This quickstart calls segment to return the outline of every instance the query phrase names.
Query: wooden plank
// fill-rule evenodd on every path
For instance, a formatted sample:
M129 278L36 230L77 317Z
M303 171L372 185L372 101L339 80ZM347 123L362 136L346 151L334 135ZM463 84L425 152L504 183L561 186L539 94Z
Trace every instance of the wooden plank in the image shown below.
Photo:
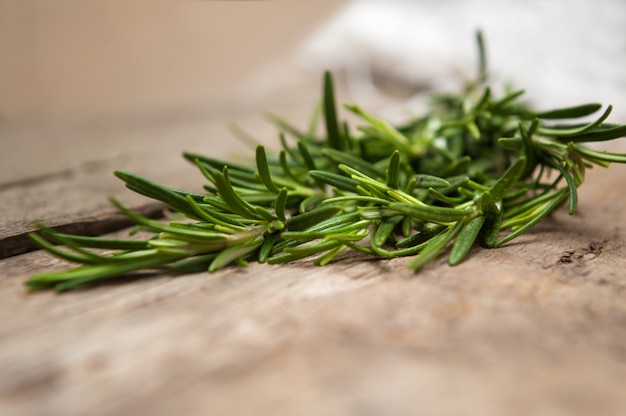
M248 269L232 268L215 273L183 276L153 276L60 295L48 292L26 294L23 284L30 273L66 267L40 251L0 261L0 413L7 415L221 414L330 415L360 414L571 415L620 415L626 411L624 384L626 377L626 246L623 233L625 196L626 166L613 166L609 169L593 169L581 191L579 214L570 217L563 209L531 232L498 250L475 249L467 261L452 269L441 258L416 275L406 269L407 259L368 261L353 255L322 269L303 262L287 266L251 265Z

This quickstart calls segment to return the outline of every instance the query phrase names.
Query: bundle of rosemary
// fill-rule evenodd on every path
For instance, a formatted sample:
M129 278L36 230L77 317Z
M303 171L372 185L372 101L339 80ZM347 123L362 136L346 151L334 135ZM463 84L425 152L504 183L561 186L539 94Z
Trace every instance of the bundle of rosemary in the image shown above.
M314 256L316 265L326 265L348 249L383 258L414 256L407 265L416 271L450 247L449 264L459 264L476 242L488 248L498 247L519 236L566 202L572 214L577 208L577 189L584 181L586 168L596 165L607 167L611 162L626 163L626 155L594 150L582 143L610 140L626 136L626 126L606 123L611 107L590 123L577 121L601 110L601 104L589 104L549 111L535 111L520 103L521 91L510 91L497 98L488 84L483 43L479 34L480 75L458 94L434 96L428 112L397 127L352 104L345 107L364 121L356 130L338 119L331 73L324 75L322 103L307 131L301 131L280 118L272 118L280 130L281 151L269 155L263 146L257 146L255 163L245 166L186 152L183 157L195 164L208 182L205 195L165 187L127 172L114 172L131 190L165 203L182 218L168 223L148 219L111 200L114 205L137 224L136 228L153 233L153 237L145 240L74 236L60 233L39 223L40 232L30 236L44 250L80 266L69 270L34 275L26 282L30 289L54 288L61 291L146 269L162 268L177 273L218 270L233 263L245 265L250 258L262 263L279 264ZM324 137L316 137L318 116L323 115Z

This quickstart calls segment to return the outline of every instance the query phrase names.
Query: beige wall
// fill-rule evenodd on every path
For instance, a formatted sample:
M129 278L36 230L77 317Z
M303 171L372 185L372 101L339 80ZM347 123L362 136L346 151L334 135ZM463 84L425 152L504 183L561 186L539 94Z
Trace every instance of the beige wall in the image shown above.
M290 51L341 2L337 0L312 1L260 0L240 1L178 0L0 0L0 119L77 119L160 110L198 104L224 93L257 66Z

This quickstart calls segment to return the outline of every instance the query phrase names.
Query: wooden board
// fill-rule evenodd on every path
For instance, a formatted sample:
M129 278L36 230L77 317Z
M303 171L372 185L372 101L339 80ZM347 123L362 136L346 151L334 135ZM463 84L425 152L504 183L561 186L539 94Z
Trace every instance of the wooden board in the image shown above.
M622 415L626 410L626 247L624 238L626 165L590 171L581 191L579 214L570 217L562 210L519 239L498 250L477 249L459 267L451 268L440 258L418 275L406 270L407 259L373 261L350 255L322 269L305 261L289 266L251 265L248 269L231 268L212 274L203 273L184 276L150 276L60 295L48 292L27 294L23 284L31 273L67 267L44 253L35 252L0 260L0 415L228 414L323 415L457 414L474 415ZM185 168L171 168L159 161L159 170L185 172Z

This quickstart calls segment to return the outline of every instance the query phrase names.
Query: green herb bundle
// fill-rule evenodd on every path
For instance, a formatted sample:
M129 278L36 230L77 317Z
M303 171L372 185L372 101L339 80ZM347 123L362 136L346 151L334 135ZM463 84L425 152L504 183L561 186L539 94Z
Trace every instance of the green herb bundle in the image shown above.
M67 270L34 275L26 282L30 289L54 288L62 291L147 269L163 268L175 273L218 270L231 264L246 265L250 258L261 263L280 264L313 257L315 264L326 265L348 249L383 258L411 256L408 266L417 271L450 247L448 256L451 266L461 262L475 242L489 248L499 247L522 234L565 203L574 214L577 203L577 188L583 183L586 169L595 165L606 167L613 162L626 163L626 155L594 150L582 143L610 140L626 136L626 126L606 123L610 106L592 121L580 122L603 108L599 103L537 112L520 103L521 91L511 91L497 98L487 83L483 44L479 34L480 69L478 79L468 84L459 94L434 96L427 113L396 127L353 104L344 107L363 121L356 129L338 119L331 73L324 75L322 102L307 131L302 131L279 118L273 118L280 131L281 150L273 155L258 145L255 162L245 166L191 153L183 154L206 177L205 194L197 194L162 186L127 172L114 172L129 189L164 203L182 219L165 223L140 216L112 199L112 203L137 224L137 228L154 234L150 239L112 239L62 234L39 223L40 232L31 234L32 240L48 252L81 266ZM318 130L318 120L325 127Z

